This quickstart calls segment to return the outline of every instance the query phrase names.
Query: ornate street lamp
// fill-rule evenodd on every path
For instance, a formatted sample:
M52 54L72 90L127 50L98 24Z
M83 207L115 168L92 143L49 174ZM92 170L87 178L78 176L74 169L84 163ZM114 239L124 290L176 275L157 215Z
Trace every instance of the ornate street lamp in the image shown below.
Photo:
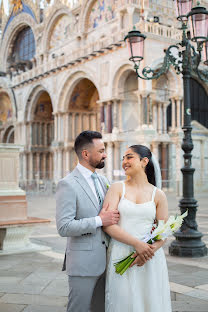
M177 0L176 2L175 0L176 12L177 19L183 22L186 22L187 20L187 14L191 11L193 2L193 0Z
M192 9L192 1L186 0L175 0L177 17L182 23L182 40L177 44L169 46L165 53L163 64L159 70L154 70L147 66L139 73L140 62L143 58L143 52L145 36L138 31L135 30L129 33L124 39L128 43L130 55L130 60L134 62L134 68L139 78L147 80L156 79L168 71L171 65L175 68L177 74L182 74L183 78L184 102L184 127L183 125L184 136L182 144L182 148L184 152L184 165L182 169L183 181L183 196L179 204L180 209L182 214L188 209L188 215L185 219L183 224L179 231L175 233L176 240L173 241L169 248L170 255L189 257L199 257L207 254L207 248L201 239L202 235L197 229L196 216L197 206L197 202L194 198L193 175L195 170L191 164L193 145L191 134L192 129L191 120L190 77L197 76L203 81L208 82L208 71L202 70L200 66L203 54L204 64L208 64L207 55L208 29L208 12L204 7L198 6ZM188 22L190 22L191 28L191 34L188 33ZM191 41L196 42L196 49L191 43Z

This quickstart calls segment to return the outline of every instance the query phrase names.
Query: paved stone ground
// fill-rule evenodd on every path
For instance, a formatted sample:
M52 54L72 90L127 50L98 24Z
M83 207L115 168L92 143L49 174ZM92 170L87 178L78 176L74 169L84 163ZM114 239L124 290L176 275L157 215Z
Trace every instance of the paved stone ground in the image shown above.
M52 195L51 197L32 197L28 198L28 215L45 218L50 218L52 222L46 225L36 226L31 239L33 243L50 246L51 250L33 253L0 256L0 312L64 312L67 299L67 294L68 288L66 275L61 270L65 247L65 239L58 236L56 230L54 217L55 215L55 201ZM192 259L172 257L168 255L168 246L173 238L170 238L165 247L168 265L171 290L173 312L208 312L208 257ZM197 216L197 221L199 226L199 230L204 234L203 240L208 245L208 211L207 207L208 197L207 193L195 196L199 201L199 206ZM170 214L174 214L178 212L178 198L173 194L167 194L168 198Z

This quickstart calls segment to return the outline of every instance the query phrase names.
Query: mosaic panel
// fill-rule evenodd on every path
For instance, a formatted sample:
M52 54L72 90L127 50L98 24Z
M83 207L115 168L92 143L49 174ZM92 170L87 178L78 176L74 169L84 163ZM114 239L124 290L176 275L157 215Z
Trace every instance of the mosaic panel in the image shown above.
M49 49L57 48L63 44L70 36L73 31L73 18L66 15L65 15L58 19L58 20L55 24L54 28L53 28L50 40Z
M12 119L12 107L11 102L7 94L1 94L0 97L0 126L1 126L8 122Z
M90 29L94 29L99 26L115 18L115 11L121 1L117 0L99 0L101 1L96 1L92 8L89 19L88 27L89 31Z

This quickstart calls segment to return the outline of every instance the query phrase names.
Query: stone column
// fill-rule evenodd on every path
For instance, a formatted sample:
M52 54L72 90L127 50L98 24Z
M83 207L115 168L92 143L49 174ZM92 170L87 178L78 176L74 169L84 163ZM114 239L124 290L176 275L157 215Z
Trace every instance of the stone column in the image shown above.
M77 133L81 133L83 131L82 128L82 117L80 112L78 115L78 126Z
M58 124L58 130L57 128L58 132L57 134L58 138L58 143L60 141L61 133L61 117L59 112L57 116Z
M107 154L108 156L106 166L107 164L107 177L110 182L112 182L113 178L113 144L112 142L108 142L107 145Z
M42 178L45 179L46 179L47 175L46 170L47 166L46 168L46 162L47 158L46 160L46 155L44 152L42 155L42 162L41 166L42 172Z
M158 116L157 120L158 128L158 133L161 134L162 132L162 117L161 119L162 115L161 113L162 113L161 105L163 104L159 103L158 104L157 118Z
M163 182L164 180L167 180L167 168L168 170L167 166L168 162L167 155L167 143L162 143L161 163L161 167L162 171L161 172ZM162 183L164 187L167 187L167 182L166 181Z
M157 159L158 161L159 159L159 153L158 146L158 142L152 142L151 146L152 144L152 151L155 156Z
M166 133L167 133L167 108L169 104L169 102L165 102L163 106L163 132Z
M157 120L158 120L157 113L157 103L154 103L153 108L153 126L156 131L158 129Z
M68 142L68 125L69 127L68 120L68 114L66 114L68 113L64 114L63 119L64 117L64 142Z
M127 7L128 17L128 25L129 29L133 29L133 16L135 9L134 7L130 6Z
M104 102L99 102L100 108L100 128L102 133L106 132L105 131L105 117L106 119L105 113Z
M38 153L36 153L36 170L35 179L39 180L40 178L40 168L41 170L40 165L40 154Z
M153 118L152 103L153 102L152 98L152 94L149 94L148 101L149 99L148 112L148 123L149 125L152 124Z
M31 152L28 156L28 163L29 167L28 165L29 169L28 167L29 171L28 173L29 181L31 181L33 180L33 155Z
M53 170L54 172L53 167L54 169L53 162L53 158L54 154L52 153L50 153L49 156L49 173L48 177L49 175L49 180L53 180L54 175L53 174Z
M148 109L147 102L147 98L146 94L141 94L142 99L141 103L142 101L142 125L147 125L147 115Z
M57 114L54 114L54 140L57 141L58 141L58 121Z
M118 100L114 100L113 103L113 113L112 111L113 115L113 130L111 131L115 132L118 132Z
M118 126L119 132L122 132L123 128L122 121L122 100L120 99L118 103Z
M72 119L72 140L75 140L75 131L76 133L75 124L75 113L72 113L72 117L71 115Z
M70 171L70 149L67 149L66 152L65 162L66 174Z
M56 163L58 169L57 174L57 176L58 180L62 178L62 150L58 150L57 153L57 159L58 157L57 161L57 165Z
M107 131L108 133L112 133L112 127L113 129L112 120L113 122L112 117L112 101L109 101L107 104Z
M40 143L40 122L37 123L36 134L36 145L38 145L39 147Z
M55 183L57 183L59 179L58 178L58 167L57 169L58 163L57 151L58 150L54 149L53 158L53 169L54 167L53 174L53 179Z
M176 127L176 123L175 108L175 98L173 98L171 99L172 107L172 131L174 131Z

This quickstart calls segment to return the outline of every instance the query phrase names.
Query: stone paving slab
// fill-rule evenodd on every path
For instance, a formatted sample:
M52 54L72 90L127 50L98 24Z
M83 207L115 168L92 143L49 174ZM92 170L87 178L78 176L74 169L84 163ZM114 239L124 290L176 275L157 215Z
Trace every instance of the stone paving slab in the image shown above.
M22 312L25 307L26 307L25 305L21 305L9 304L0 303L0 311L3 312Z
M3 303L21 304L28 305L36 305L55 306L64 306L67 302L67 297L54 296L34 295L22 294L20 297L19 294L6 294L0 298L0 304Z
M4 291L5 293L12 294L27 294L36 295L41 294L42 290L46 287L38 284L28 284L24 285L20 284L6 284L4 285L0 284L0 291Z
M208 284L203 284L205 285L201 285L194 288L201 289L207 291L208 291Z
M57 280L57 279L51 282L42 292L43 295L51 295L64 296L68 296L68 281L66 276L65 279L66 280Z
M31 305L27 307L21 312L66 312L66 308L64 307L60 307L44 306L37 306Z
M187 301L183 300L184 301L174 301L172 302L172 306L173 312L207 312L208 310L208 308L207 303L202 303L201 301L195 302L190 302L188 299Z

